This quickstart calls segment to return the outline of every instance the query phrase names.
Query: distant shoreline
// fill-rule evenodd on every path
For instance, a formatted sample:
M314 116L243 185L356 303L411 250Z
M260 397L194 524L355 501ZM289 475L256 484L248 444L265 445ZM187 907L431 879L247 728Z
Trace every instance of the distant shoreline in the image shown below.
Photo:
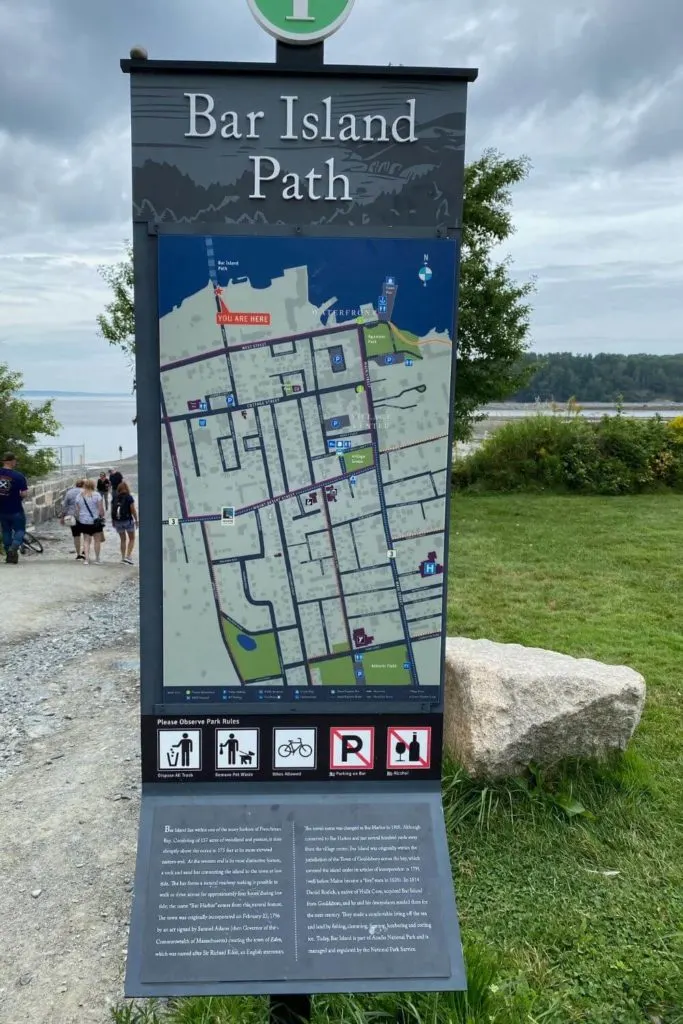
M498 418L498 415L507 411L525 411L533 409L542 414L556 413L560 414L567 411L565 402L554 402L550 400L538 400L534 402L523 402L507 401L495 402L482 407L477 411L491 418ZM124 399L136 402L135 393L120 392L51 391L36 389L25 389L18 392L22 398L59 399L99 398L106 399ZM634 410L645 410L653 412L677 412L683 409L683 403L663 400L653 400L644 402L624 402L621 407L625 413ZM578 399L578 404L582 410L613 410L617 407L615 402L583 402Z
M554 411L558 413L567 413L569 403L549 400L530 402L500 401L484 406L478 411L488 413L509 410L526 410L534 408L543 414ZM667 411L683 410L683 402L663 400L653 400L640 402L633 401L621 403L621 407L625 412L630 410ZM576 400L580 409L613 411L618 407L616 402L593 402Z
M28 398L124 398L135 402L135 395L130 393L86 392L35 390L31 390L26 389L18 392L21 397Z

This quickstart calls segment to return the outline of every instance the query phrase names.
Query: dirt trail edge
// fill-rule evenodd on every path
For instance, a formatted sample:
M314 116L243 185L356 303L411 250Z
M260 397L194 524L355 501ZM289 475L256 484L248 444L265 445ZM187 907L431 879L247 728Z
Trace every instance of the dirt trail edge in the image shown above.
M31 609L31 624L24 618L0 647L0 904L4 913L0 948L0 1020L5 1024L102 1024L112 1021L110 1009L121 997L136 843L139 800L138 694L139 676L137 570L123 572L112 556L109 564L88 568L68 562L59 528L44 526L39 533L46 538L46 555L18 567L0 565L0 603L10 609L12 594L21 593L16 606ZM47 596L42 615L27 590L42 587Z

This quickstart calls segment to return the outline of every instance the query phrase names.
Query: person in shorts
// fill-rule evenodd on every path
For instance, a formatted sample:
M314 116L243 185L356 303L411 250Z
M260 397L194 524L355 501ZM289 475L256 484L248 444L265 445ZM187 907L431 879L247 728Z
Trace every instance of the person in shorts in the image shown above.
M76 499L75 512L78 521L83 542L84 564L90 564L90 554L91 544L94 544L95 562L100 564L100 551L103 538L104 521L104 504L101 496L96 490L95 482L91 480L85 480L81 491Z
M139 526L138 514L135 501L126 482L122 481L118 486L112 500L111 510L112 518L112 524L119 536L122 562L130 565L134 564L132 557L135 541L135 533Z
M78 479L75 484L66 491L62 503L62 508L60 518L61 525L65 525L67 520L73 537L76 560L84 560L85 558L81 549L82 545L80 525L76 517L76 502L84 485L84 479Z

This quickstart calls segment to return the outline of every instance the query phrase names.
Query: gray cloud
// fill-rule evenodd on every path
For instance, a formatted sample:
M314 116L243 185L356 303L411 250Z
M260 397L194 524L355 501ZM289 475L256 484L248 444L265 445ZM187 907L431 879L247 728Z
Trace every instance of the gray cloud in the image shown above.
M171 59L192 56L202 59L271 59L272 47L266 36L252 29L253 21L245 3L207 0L195 8L184 0L120 0L111 4L81 0L0 0L0 26L4 27L0 68L0 126L20 138L57 144L82 140L113 116L120 115L127 102L128 82L119 69L119 59L127 56L132 45L140 43L147 46L151 55Z
M683 36L683 7L675 0L657 0L655 17L653 7L642 0L595 0L590 4L575 0L566 0L560 5L547 4L544 0L526 0L515 7L508 6L508 16L492 21L498 31L484 45L499 49L492 76L484 76L482 93L487 95L490 105L494 106L493 95L503 81L508 85L503 103L513 107L563 109L572 98L587 95L608 103L623 99L633 89L664 82L683 62L679 39ZM498 94L498 110L503 98Z
M646 163L678 156L683 152L683 119L681 115L683 108L683 52L679 67L669 79L664 81L661 88L644 116L640 119L637 130L624 147L622 153L624 160L633 163ZM680 36L683 40L683 27Z
M358 61L481 65L482 77L472 92L472 116L487 119L537 112L547 118L585 97L606 106L628 104L632 136L666 112L672 129L683 97L683 79L674 74L683 67L683 6L676 0L657 0L656 18L644 0L564 0L560 10L543 0L518 0L516 7L493 0L468 0L454 7L451 0L430 0L426 15L424 0L401 0L400 5L380 0L358 3L347 28L328 44L330 59ZM244 1L207 0L194 9L183 0L122 0L112 5L80 0L0 0L0 26L4 29L0 67L0 125L15 136L51 143L82 140L125 106L128 85L117 66L135 41L145 43L152 56L264 60L272 58L273 41L256 29ZM603 124L603 138L611 139L620 126ZM669 132L650 133L670 147ZM645 96L654 95L648 110L639 111ZM638 143L625 147L633 157L639 153Z
M543 351L605 351L629 353L657 352L670 354L681 351L681 338L677 322L680 311L680 300L672 286L654 283L644 275L621 275L617 278L585 278L546 282L535 306L535 326L537 331L542 331L544 339ZM592 345L587 349L585 342L587 336L591 338ZM574 310L571 320L566 316L568 310ZM654 319L653 311L656 307L659 315Z
M72 329L67 333L55 331L48 342L37 339L31 343L31 361L26 363L26 343L23 339L11 340L0 337L0 363L4 362L24 373L24 385L31 390L60 390L131 393L131 376L125 359L118 351L95 338L91 329ZM77 438L78 444L83 441L83 434Z
M521 280L534 273L538 281L533 323L535 349L650 351L681 349L678 246L683 229L683 6L676 0L564 0L558 4L537 0L358 0L349 23L327 46L328 63L479 66L480 78L470 89L468 158L492 144L510 156L528 152L535 168L529 180L514 192L517 233L508 246ZM136 42L145 45L153 58L272 61L275 43L255 25L244 0L206 0L199 6L183 0L123 0L110 4L81 0L0 0L0 340L0 356L24 369L32 386L69 387L85 358L100 360L105 374L125 390L128 367L97 338L94 319L108 296L96 273L96 264L115 259L131 228L127 77L120 72L119 61Z

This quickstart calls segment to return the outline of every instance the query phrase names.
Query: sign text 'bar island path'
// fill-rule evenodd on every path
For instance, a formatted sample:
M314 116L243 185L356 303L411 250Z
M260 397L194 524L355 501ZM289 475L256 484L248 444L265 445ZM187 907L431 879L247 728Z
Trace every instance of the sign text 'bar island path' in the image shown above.
M147 523L141 562L142 813L126 982L128 996L453 990L466 985L440 796L450 463L467 86L477 75L470 70L329 66L299 59L292 65L150 61L136 56L121 63L131 79L138 421L142 495ZM345 20L351 3L292 0L291 18L326 16L312 26L316 43ZM264 24L284 5L250 0L257 19ZM269 24L286 47L301 23Z

